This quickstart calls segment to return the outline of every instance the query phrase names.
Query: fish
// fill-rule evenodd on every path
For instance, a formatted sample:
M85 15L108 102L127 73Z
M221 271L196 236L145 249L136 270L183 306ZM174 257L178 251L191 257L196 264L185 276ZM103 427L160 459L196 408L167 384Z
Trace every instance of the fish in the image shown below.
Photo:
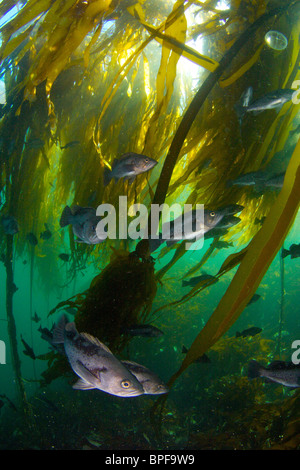
M38 241L36 236L31 232L29 233L27 233L26 238L29 243L33 246L34 246L38 245Z
M101 243L106 240L107 236L103 234L103 238L99 238L96 230L97 226L101 219L101 216L93 216L82 225L76 224L72 225L73 233L78 237L75 241L78 243L84 243L88 244L93 245ZM104 230L105 232L105 227Z
M50 346L52 350L58 351L60 354L65 355L64 347L63 344L53 344L53 331L54 325L53 325L51 330L45 327L43 329L40 324L40 326L38 329L38 330L41 334L41 338L49 343ZM39 355L37 358L41 358L43 357Z
M65 206L65 207L62 212L60 220L60 225L62 228L68 225L73 225L75 224L82 225L92 217L96 215L96 211L94 208L88 207L84 208L79 206L73 206L71 209L69 206Z
M107 186L113 178L117 181L121 178L124 178L124 180L128 180L129 184L133 182L137 175L147 172L157 165L157 161L145 155L139 154L133 152L129 152L124 154L119 158L115 158L112 165L112 169L105 168L104 173L104 186Z
M280 108L286 103L292 100L293 96L296 91L291 89L278 89L268 93L265 95L253 101L252 102L253 92L253 88L249 87L242 95L240 101L236 104L235 109L238 117L241 122L245 114L251 112L255 114L261 113L266 110Z
M121 363L135 376L138 381L142 386L144 390L144 394L148 394L155 395L168 393L169 389L165 383L153 372L144 366L131 361L126 360L122 360Z
M52 233L49 229L48 225L45 223L44 222L45 230L46 231L41 232L40 237L41 238L44 240L47 240L51 238L52 237Z
M12 236L19 232L18 224L16 218L10 215L3 215L1 219L1 222L5 233Z
M77 140L69 142L64 146L61 146L60 148L61 150L73 147L80 144L80 141L75 141Z
M256 217L254 223L256 225L263 224L264 220L265 222L266 216L262 216L260 219Z
M292 244L288 250L284 248L282 250L282 258L284 258L288 256L289 255L290 255L292 260L293 259L300 257L300 244Z
M203 355L199 357L192 362L196 363L211 363L211 361L207 355L205 354L203 354ZM185 354L187 354L188 350L183 344L182 351L182 353Z
M278 188L282 188L283 186L285 176L285 172L281 172L270 177L264 184L267 187Z
M41 338L50 343L51 345L52 343L53 337L53 333L47 328L46 327L42 328L40 324L38 330L41 334Z
M74 372L79 376L79 380L73 386L74 389L82 390L97 389L112 395L123 397L132 397L144 394L144 390L142 386L136 378L112 353L107 346L103 344L100 340L86 333L78 333L74 322L68 323L66 316L62 316L55 328L53 332L53 344L63 344L67 358Z
M168 247L180 240L189 240L193 242L207 234L212 229L222 226L221 222L225 216L228 226L228 222L231 227L233 223L237 223L240 219L233 221L230 218L236 213L241 212L244 208L242 205L233 204L217 209L216 211L204 209L204 215L199 211L194 210L189 211L173 220L162 225L162 232L158 233L158 239L152 238L149 241L149 247L151 253L157 249L165 240ZM187 225L188 230L184 230L186 229L185 225Z
M202 214L198 215L196 210L194 210L187 212L181 218L181 216L168 223L162 224L162 234L164 233L164 229L170 225L170 236L167 240L167 245L169 246L179 240L193 240L197 237L202 236L208 231L218 225L218 224L224 216L222 211L213 211L206 209L204 211L203 223L202 220ZM185 231L184 224L189 224L191 231ZM180 226L177 221L181 221L182 223Z
M37 323L41 321L41 319L37 314L36 312L35 312L31 319L33 319L31 320Z
M254 360L249 361L248 378L251 379L262 377L268 381L277 383L283 385L287 387L296 388L300 388L300 365L296 365L291 362L275 361L270 364L266 367L264 367Z
M28 356L34 360L36 359L36 358L35 354L33 350L26 342L22 337L22 334L21 336L21 340L25 348L25 351L24 349L23 353Z
M93 244L98 244L106 240L106 234L101 238L98 237L96 230L97 226L101 219L101 217L96 215L96 209L88 207L89 208L83 208L79 206L73 206L72 209L68 206L66 206L63 211L60 220L60 226L64 227L70 224L72 225L73 233L77 237L76 242L80 243Z
M238 213L242 212L244 208L244 206L237 204L231 204L224 207L221 207L217 209L217 212L220 212L222 215L222 217L233 216Z
M246 329L241 332L236 331L236 338L241 337L252 337L262 332L262 329L258 327L251 327L247 329Z
M246 173L232 180L228 180L226 184L228 186L226 187L237 186L241 187L246 186L257 186L264 185L264 183L268 180L269 176L264 172L260 171L254 171L256 172L252 172Z
M65 262L68 262L70 258L70 255L65 253L62 253L58 255L59 258Z
M261 295L257 294L254 294L246 306L248 306L257 301L261 298Z
M217 282L218 282L218 278L214 277L216 276L210 275L205 273L201 275L193 277L187 280L182 280L182 287L186 287L189 286L194 287L201 282L201 286L203 287L209 284L213 284Z
M241 218L233 215L226 215L228 216L224 216L223 218L217 226L218 229L225 229L230 228L237 224L241 222Z
M149 324L139 324L137 325L132 325L129 327L123 329L123 333L127 334L131 336L155 337L159 337L164 334L161 330L154 326Z

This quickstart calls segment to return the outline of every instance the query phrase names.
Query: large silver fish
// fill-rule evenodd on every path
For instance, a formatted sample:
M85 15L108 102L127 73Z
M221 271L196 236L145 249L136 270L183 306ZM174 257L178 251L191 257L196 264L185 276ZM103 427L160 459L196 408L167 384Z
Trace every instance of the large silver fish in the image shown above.
M241 123L243 117L245 113L254 112L252 113L257 114L266 110L271 109L281 108L286 102L291 101L296 91L291 89L280 89L270 92L252 102L253 92L253 88L249 87L242 95L240 101L235 105L235 109L237 113L238 117Z
M96 211L94 208L88 207L83 208L83 207L78 206L74 206L71 208L68 206L66 206L63 211L61 215L60 222L60 227L64 227L70 224L73 225L77 224L81 225L87 221L92 217L96 215Z
M99 238L97 232L96 233L97 224L100 222L101 218L100 216L94 216L81 225L75 224L72 226L74 234L78 237L77 242L80 243L93 244L97 244L101 243L106 240L106 236L104 233L103 238Z
M150 239L149 242L151 252L155 251L165 240L168 247L180 240L189 240L192 242L204 236L209 231L213 229L219 225L224 217L228 217L243 210L243 206L233 204L213 211L205 209L203 214L199 211L194 210L186 212L183 216L180 216L172 221L164 223L162 226L162 231L159 235L159 239Z
M249 364L248 375L250 379L261 377L265 378L269 381L281 384L288 387L295 388L300 387L300 365L296 365L290 362L279 361L275 361L270 364L266 367L261 366L257 361L251 360Z
M233 180L229 180L227 181L227 185L228 187L235 186L240 186L238 187L247 186L251 186L264 185L267 180L268 180L269 176L265 172L259 171L254 171L256 172L251 172L243 174L239 176Z
M158 162L150 157L140 154L130 152L123 154L120 158L116 158L113 162L111 171L107 167L104 172L104 186L107 186L110 182L113 177L116 181L122 178L129 181L129 185L133 182L136 176L142 173L144 173L152 169Z
M109 394L124 397L132 397L144 394L144 389L137 379L112 353L107 346L102 343L96 338L86 333L78 333L74 323L67 323L66 317L63 316L54 330L53 335L53 345L64 343L64 348L70 364L73 370L80 378L72 388L81 390L98 389Z
M137 379L142 386L145 394L155 394L153 395L168 393L169 389L165 383L153 372L144 366L128 360L123 360L122 363Z
M94 244L98 244L102 242L107 238L104 235L103 238L99 238L96 232L97 223L101 220L101 216L96 216L96 209L89 207L85 208L78 206L73 206L72 209L68 205L63 210L60 221L60 226L65 227L71 223L74 235L78 237L77 242L79 243Z

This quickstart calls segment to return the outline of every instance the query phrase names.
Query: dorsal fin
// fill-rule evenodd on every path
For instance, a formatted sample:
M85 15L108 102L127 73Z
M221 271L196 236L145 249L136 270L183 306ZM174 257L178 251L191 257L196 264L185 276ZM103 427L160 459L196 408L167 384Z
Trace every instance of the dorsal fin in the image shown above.
M87 333L80 333L86 340L90 342L96 346L100 347L105 350L109 353L112 354L112 353L108 347L97 338L96 338L91 335Z
M288 368L288 363L287 363L284 361L277 360L272 362L267 366L267 369L276 370L284 370Z

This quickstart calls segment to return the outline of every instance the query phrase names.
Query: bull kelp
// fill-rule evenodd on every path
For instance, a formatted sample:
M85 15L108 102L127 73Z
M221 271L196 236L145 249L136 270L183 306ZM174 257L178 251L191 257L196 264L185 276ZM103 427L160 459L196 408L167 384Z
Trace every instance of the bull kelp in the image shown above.
M0 397L1 440L3 448L100 449L295 449L299 448L298 384L299 374L297 349L300 339L300 325L295 313L298 300L298 214L300 195L299 41L300 33L300 0L167 0L1 0L0 5L0 208L1 346L0 366L2 374ZM130 399L113 396L104 380L116 380L117 372L102 364L97 371L73 359L61 343L77 330L88 343L117 358L110 363L129 371L122 387L130 387L130 381L163 380L168 386L158 400L147 391ZM165 223L176 218L186 204L201 240L195 241L193 236L163 236ZM259 371L274 371L279 379L265 384ZM255 380L247 367L255 361L260 364ZM199 203L205 207L202 226L196 211ZM80 390L72 390L78 374ZM97 380L97 391L89 385Z

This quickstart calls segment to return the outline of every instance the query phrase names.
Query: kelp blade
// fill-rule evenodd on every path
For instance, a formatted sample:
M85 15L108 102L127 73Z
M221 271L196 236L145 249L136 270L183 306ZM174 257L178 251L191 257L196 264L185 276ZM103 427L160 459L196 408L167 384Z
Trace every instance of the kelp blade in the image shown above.
M232 325L237 319L257 289L263 277L287 235L297 214L300 200L300 140L299 140L291 159L287 170L282 190L279 195L261 229L255 236L249 245L247 252L221 301L205 326L200 332L192 344L179 370L170 378L169 385L170 387L186 368L196 359L204 354Z

